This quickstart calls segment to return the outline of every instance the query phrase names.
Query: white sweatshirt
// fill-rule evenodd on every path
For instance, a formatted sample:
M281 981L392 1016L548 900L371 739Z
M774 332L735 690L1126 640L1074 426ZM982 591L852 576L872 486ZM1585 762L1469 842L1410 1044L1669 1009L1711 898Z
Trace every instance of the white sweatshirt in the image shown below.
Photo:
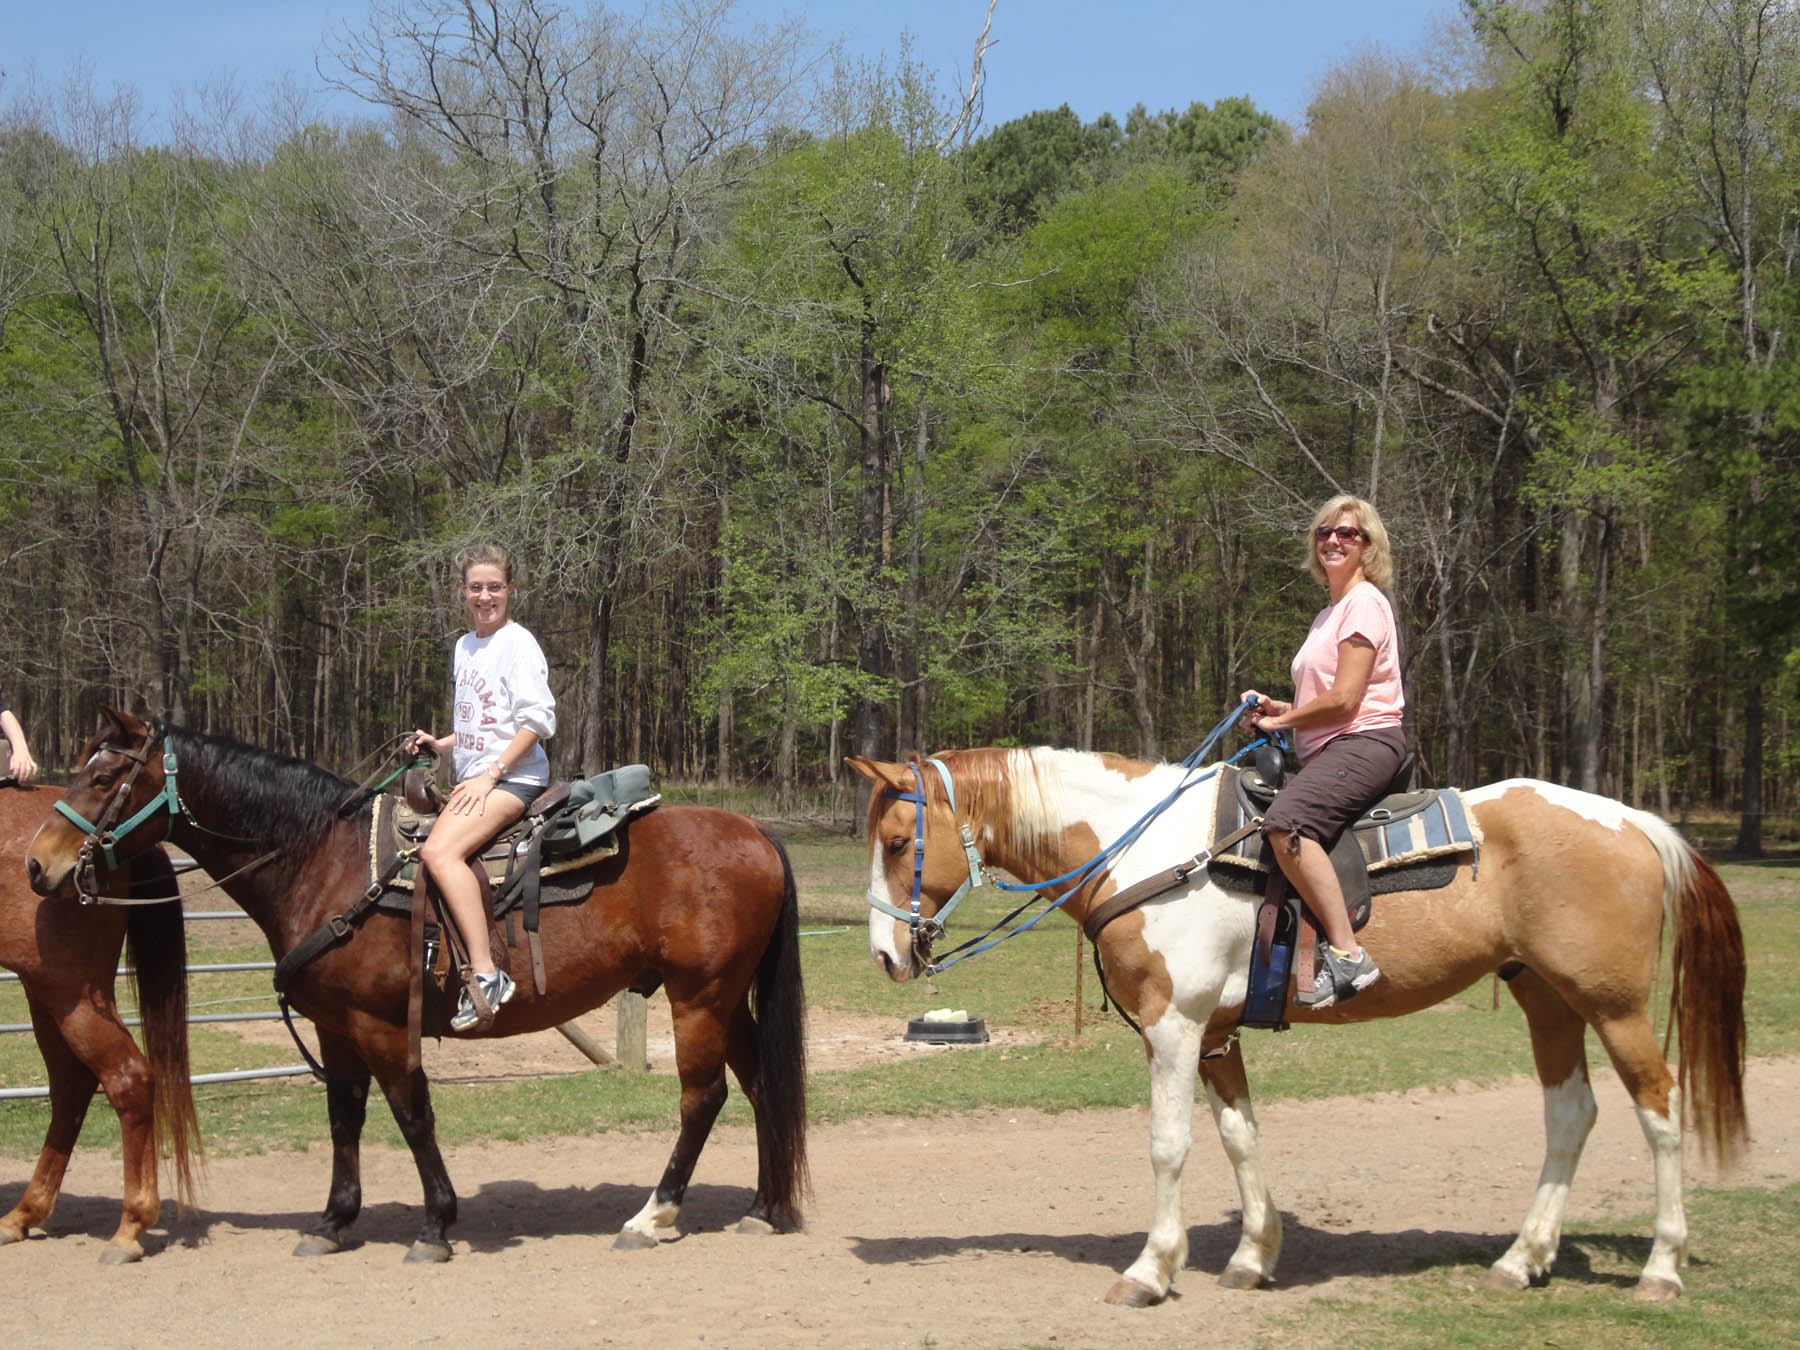
M507 780L543 786L549 782L548 758L541 743L555 734L555 702L548 683L547 662L535 638L521 625L510 620L486 639L467 631L454 644L453 691L454 771L458 783L488 770L522 727L536 732L540 743L522 761L508 766Z

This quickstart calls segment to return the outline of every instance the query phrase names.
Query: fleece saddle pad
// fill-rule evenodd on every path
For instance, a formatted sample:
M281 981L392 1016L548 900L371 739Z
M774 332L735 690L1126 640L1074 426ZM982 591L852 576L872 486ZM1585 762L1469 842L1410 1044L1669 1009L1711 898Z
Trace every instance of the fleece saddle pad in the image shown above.
M1448 884L1465 855L1478 862L1482 833L1457 789L1434 789L1385 797L1361 816L1346 834L1356 845L1373 894L1438 888ZM1263 816L1274 793L1253 769L1234 768L1230 779L1220 783L1213 835L1219 839ZM1263 835L1253 832L1213 858L1207 866L1214 882L1239 893L1261 894L1272 865Z

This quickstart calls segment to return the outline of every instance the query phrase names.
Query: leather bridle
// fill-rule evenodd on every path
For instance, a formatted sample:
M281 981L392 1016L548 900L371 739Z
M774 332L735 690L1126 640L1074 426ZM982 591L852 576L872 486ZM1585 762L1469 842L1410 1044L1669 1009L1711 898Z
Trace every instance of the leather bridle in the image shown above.
M114 752L133 762L130 769L113 789L93 822L84 817L63 799L53 809L83 832L75 873L76 892L84 904L100 902L96 854L108 873L117 870L120 865L170 839L176 813L184 813L177 786L177 760L166 728L163 737L164 786L128 819L121 821L136 781L155 754L153 731L137 749L108 742L99 746L95 753ZM168 812L163 835L121 859L118 851L121 842L166 805Z

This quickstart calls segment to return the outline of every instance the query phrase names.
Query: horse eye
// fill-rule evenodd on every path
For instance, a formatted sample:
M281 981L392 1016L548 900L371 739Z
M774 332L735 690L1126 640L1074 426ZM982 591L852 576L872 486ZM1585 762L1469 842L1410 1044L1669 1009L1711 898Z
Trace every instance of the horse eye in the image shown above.
M886 850L891 855L897 855L906 850L912 844L910 838L901 836L894 836L887 841Z

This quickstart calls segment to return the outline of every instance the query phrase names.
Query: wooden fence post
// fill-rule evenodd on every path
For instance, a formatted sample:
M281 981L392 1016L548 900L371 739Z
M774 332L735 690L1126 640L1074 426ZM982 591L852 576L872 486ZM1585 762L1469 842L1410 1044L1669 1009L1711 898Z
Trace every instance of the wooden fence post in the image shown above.
M628 1071L640 1072L648 1070L647 1045L647 1001L644 996L627 991L617 997L617 1034L616 1057L621 1066Z

